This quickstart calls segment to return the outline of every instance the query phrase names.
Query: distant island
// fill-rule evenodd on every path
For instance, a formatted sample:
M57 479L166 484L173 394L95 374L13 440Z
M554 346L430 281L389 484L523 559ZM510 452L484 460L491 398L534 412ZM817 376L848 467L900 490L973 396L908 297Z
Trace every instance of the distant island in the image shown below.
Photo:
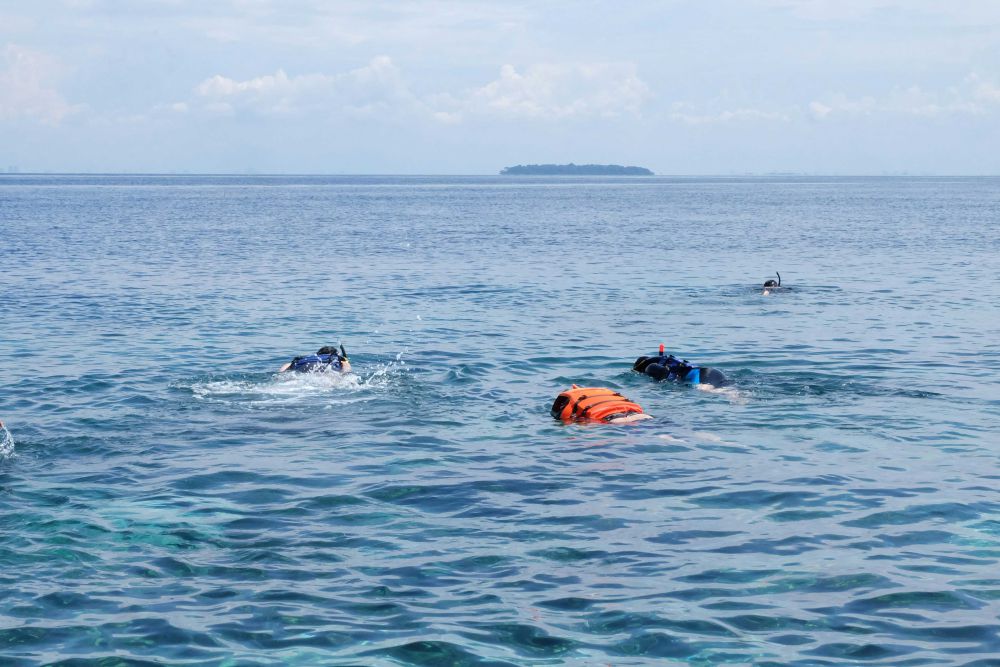
M635 176L653 176L653 172L646 168L634 166L588 164L584 165L578 165L572 163L563 165L547 164L518 165L502 169L499 175L590 175Z

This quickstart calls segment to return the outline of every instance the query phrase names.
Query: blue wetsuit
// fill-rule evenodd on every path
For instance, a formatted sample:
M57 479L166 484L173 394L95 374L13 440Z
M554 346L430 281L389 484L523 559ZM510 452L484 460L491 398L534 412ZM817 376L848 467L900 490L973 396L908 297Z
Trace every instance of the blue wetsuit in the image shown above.
M681 360L671 355L656 355L637 359L632 369L645 374L657 380L670 380L697 384L701 383L721 386L729 382L722 372L714 368L694 366L688 364L686 360Z
M342 362L340 357L336 354L314 354L294 358L291 362L288 371L305 372L342 371Z

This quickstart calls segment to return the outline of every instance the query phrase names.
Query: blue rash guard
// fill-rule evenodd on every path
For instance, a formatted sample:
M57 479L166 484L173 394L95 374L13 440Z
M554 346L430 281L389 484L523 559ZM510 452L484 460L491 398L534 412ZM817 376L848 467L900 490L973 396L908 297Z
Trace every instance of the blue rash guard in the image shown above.
M671 355L658 355L647 357L640 357L633 366L633 370L646 374L657 380L670 380L698 384L703 383L721 386L727 383L727 379L722 372L712 368L693 366Z
M298 372L313 372L334 371L338 372L342 370L342 363L340 357L335 354L314 354L294 358L291 362L288 370Z

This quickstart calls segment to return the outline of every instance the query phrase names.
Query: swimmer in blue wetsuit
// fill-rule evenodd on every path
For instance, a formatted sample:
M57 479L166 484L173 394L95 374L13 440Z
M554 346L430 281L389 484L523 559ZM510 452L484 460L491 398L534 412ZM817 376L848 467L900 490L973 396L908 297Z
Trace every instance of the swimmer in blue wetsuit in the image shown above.
M335 372L343 374L351 372L351 366L343 346L341 344L339 354L335 346L325 346L319 349L316 354L296 357L281 367L278 372L292 371L297 372Z
M650 376L659 381L665 379L696 384L708 384L718 387L728 384L728 380L722 372L716 369L707 367L692 366L685 360L677 359L673 354L667 356L661 343L658 356L644 356L637 359L633 366L633 370Z

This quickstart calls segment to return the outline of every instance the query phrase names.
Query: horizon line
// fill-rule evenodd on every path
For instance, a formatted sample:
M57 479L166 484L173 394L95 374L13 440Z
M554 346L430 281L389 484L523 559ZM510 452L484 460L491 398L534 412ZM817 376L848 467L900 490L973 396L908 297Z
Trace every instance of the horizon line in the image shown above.
M302 172L210 171L201 172L195 171L46 171L0 171L0 177L35 176L220 176L243 177L485 177L502 176L506 178L615 178L640 180L652 177L681 178L790 177L999 177L1000 173L955 173L888 171L875 173L783 171L716 173L654 173L650 175L580 174L502 174L498 172L486 173L407 173L373 172L368 173Z

